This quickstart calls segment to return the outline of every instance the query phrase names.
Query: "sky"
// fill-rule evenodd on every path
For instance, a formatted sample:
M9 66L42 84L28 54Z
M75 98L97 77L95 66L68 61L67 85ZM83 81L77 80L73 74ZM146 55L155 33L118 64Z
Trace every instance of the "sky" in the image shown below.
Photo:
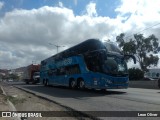
M58 52L62 51L83 41L87 39L93 38L97 38L101 40L107 40L109 39L114 42L116 41L116 37L121 33L124 33L131 38L133 34L140 33L144 34L146 37L153 34L160 40L160 0L0 0L0 69L12 69L20 67L26 66L33 63L39 63L43 60L57 53L57 49L54 45L60 45Z

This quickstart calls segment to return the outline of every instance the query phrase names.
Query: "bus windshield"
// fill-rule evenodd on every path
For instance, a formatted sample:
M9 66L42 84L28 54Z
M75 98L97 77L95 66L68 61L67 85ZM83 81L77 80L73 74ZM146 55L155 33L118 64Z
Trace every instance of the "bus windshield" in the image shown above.
M114 52L122 54L121 53L121 52L119 48L117 48L119 47L115 45L115 44L107 42L104 43L104 44L108 52Z
M103 72L107 74L119 76L128 75L128 71L126 63L121 57L115 56L106 56L108 57L104 59L103 70Z

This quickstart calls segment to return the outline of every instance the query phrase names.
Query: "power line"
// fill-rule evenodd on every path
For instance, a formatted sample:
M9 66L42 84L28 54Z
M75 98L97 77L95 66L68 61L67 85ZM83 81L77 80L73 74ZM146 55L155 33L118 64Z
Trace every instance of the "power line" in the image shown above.
M156 26L160 25L160 23L156 23L158 24L155 24L142 30L136 33L137 34L149 29L150 29ZM130 37L134 34L124 37L125 39Z

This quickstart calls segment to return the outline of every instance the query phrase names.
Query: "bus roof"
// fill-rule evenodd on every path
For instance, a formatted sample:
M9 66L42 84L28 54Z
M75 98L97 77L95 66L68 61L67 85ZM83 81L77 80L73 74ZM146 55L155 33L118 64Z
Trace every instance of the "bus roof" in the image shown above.
M89 39L85 41L70 48L68 48L68 49L61 52L52 56L51 57L46 59L46 60L52 58L58 59L61 58L65 58L71 56L77 55L84 54L87 52L89 52L99 50L104 49L109 52L113 51L114 50L116 50L114 51L119 53L120 53L120 49L119 52L117 49L119 48L116 49L110 49L114 47L113 43L109 42L104 43L106 44L102 43L99 39ZM108 46L113 45L110 47Z

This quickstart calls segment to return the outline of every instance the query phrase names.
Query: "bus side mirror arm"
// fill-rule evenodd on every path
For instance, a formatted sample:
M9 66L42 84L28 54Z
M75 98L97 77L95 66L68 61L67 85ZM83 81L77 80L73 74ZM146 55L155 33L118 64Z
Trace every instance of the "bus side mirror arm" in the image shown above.
M124 59L126 57L132 58L134 62L135 65L136 63L136 59L134 55L124 55Z

